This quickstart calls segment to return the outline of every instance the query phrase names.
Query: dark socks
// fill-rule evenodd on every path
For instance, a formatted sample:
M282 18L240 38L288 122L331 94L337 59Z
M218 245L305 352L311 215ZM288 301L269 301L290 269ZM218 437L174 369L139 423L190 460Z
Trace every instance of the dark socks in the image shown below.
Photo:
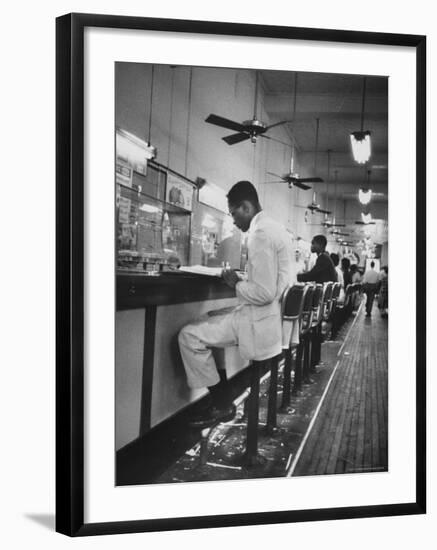
M213 405L219 408L225 408L231 405L232 400L229 394L229 389L227 385L226 374L222 375L221 371L219 371L220 377L220 381L216 385L208 387L210 393L212 398Z

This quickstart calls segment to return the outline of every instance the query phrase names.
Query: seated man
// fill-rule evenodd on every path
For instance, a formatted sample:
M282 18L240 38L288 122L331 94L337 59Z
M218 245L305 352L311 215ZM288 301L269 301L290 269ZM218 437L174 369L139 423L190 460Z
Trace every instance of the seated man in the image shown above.
M317 254L317 259L313 268L305 273L300 273L296 276L299 282L306 282L313 281L317 283L322 283L331 281L336 282L337 280L337 273L333 263L329 255L325 250L327 243L326 237L323 235L317 235L313 237L311 244L311 252Z
M248 232L248 259L247 280L241 280L234 270L224 270L223 275L224 280L231 288L235 288L239 303L237 307L230 312L220 312L185 326L179 333L179 345L188 383L191 388L208 387L212 398L212 405L190 423L194 426L204 428L219 420L228 421L235 415L235 408L227 391L226 381L220 378L210 347L224 347L238 345L241 356L246 359L259 361L273 357L281 352L281 321L280 298L290 280L291 268L291 247L285 228L271 219L262 211L255 188L249 181L240 181L233 186L227 195L229 210L236 226L244 232Z
M337 280L337 273L331 258L325 250L328 241L324 235L317 235L313 237L311 244L311 252L317 254L317 259L313 268L304 273L298 273L297 278L298 282L308 282L313 281L317 283L322 283L331 281L336 282ZM312 343L312 370L314 370L317 364L321 363L321 345L322 341L321 328L320 326L318 330L313 336Z

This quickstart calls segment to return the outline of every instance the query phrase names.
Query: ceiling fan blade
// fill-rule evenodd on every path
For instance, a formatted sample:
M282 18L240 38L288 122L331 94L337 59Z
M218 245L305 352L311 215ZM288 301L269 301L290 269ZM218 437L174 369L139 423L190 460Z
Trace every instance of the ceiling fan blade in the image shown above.
M285 124L293 122L289 120L285 120L273 124L266 127L266 130L268 130L274 127Z
M262 183L269 184L284 183L285 183L284 180L280 180L276 181L268 181Z
M291 148L291 144L280 140L266 135L263 133L259 134L258 137L260 137L271 140Z
M318 177L310 177L308 178L296 178L294 181L302 182L307 183L323 183L324 181L322 178Z
M329 215L331 214L331 211L329 211L322 209L317 208L316 211L320 213L323 213Z
M342 224L332 223L331 226L334 227L346 227L346 224Z
M311 187L302 183L301 184L301 180L296 180L292 179L290 183L295 186L299 188L304 190L308 190L312 188Z
M228 145L232 145L241 142L245 140L250 139L250 135L244 132L240 132L242 133L233 134L222 138Z
M276 177L283 179L281 178L283 177L275 173L269 172L267 170L266 174Z
M231 120L214 114L210 114L204 121L224 128L225 128L239 132L245 131L245 127L241 124Z

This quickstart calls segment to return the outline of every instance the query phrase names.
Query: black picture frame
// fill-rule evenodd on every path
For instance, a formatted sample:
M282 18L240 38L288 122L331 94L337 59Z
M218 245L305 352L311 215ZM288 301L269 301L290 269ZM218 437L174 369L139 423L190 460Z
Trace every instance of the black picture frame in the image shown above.
M56 364L56 531L71 536L76 536L283 523L290 522L421 514L426 512L426 381L425 377L426 351L426 246L426 189L426 37L422 36L260 25L87 14L66 14L56 20L56 152L57 206L56 269L57 280L56 299L56 337L57 341ZM85 27L166 31L180 33L218 34L232 36L274 38L406 47L415 49L417 66L416 81L416 200L416 261L416 327L416 498L414 502L356 507L248 513L212 516L181 517L100 523L84 523L84 258L84 31Z

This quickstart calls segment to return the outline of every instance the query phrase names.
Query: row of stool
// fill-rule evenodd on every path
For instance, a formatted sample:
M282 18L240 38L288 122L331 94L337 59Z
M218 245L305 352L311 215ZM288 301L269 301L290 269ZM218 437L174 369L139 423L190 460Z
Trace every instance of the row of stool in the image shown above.
M266 426L266 432L273 435L277 428L277 414L278 372L280 361L284 359L282 400L279 409L283 414L289 410L292 395L298 395L304 383L311 382L310 376L315 372L316 366L320 361L320 356L322 339L328 334L330 327L339 327L352 312L357 293L361 292L361 285L357 284L350 285L345 289L345 302L339 303L341 287L340 283L328 282L323 284L305 283L291 285L285 290L281 300L282 323L298 323L298 342L290 342L283 350L282 354L260 361L252 361L250 367L250 392L245 402L245 417L247 417L246 445L244 454L240 457L240 465L247 467L258 465L259 407L260 379L264 373L270 370L270 381L268 395ZM201 464L206 462L207 441L210 431L205 430L202 441ZM294 378L292 385L292 360L295 355Z
M323 320L329 318L333 295L332 290L333 282L325 285L305 284L290 285L285 291L281 300L282 323L299 323L299 344L287 346L280 355L261 361L252 361L250 368L250 393L246 403L247 424L246 447L241 463L248 467L256 465L259 459L258 454L259 389L262 373L270 369L270 380L267 409L266 431L271 434L277 429L277 403L278 369L280 361L284 359L282 400L280 410L285 412L290 404L292 363L292 356L293 348L297 347L293 391L295 391L296 379L302 378L302 364L306 373L306 367L310 364L311 342L310 337L311 331L316 331ZM302 362L304 349L306 351L304 355L305 359Z
M345 290L344 301L340 303L337 303L336 308L333 313L332 322L332 332L335 337L341 327L351 315L354 310L356 309L359 302L359 298L362 293L362 283L353 283L348 285Z
M344 302L339 302L341 287L340 283L328 282L322 284L308 283L296 284L288 287L283 294L281 302L283 322L299 323L299 341L289 344L280 355L261 361L252 361L251 368L250 393L247 404L247 424L246 447L242 462L247 468L258 463L258 448L259 392L261 375L268 367L270 371L270 382L268 394L266 429L269 434L273 434L277 426L277 408L278 369L280 361L284 358L282 399L279 409L283 414L289 410L292 395L298 395L304 383L311 382L310 375L315 372L316 366L320 361L321 343L335 323L342 324L352 312L357 295L361 292L361 285L357 283L350 285L346 288ZM295 355L294 378L292 385L292 360Z

